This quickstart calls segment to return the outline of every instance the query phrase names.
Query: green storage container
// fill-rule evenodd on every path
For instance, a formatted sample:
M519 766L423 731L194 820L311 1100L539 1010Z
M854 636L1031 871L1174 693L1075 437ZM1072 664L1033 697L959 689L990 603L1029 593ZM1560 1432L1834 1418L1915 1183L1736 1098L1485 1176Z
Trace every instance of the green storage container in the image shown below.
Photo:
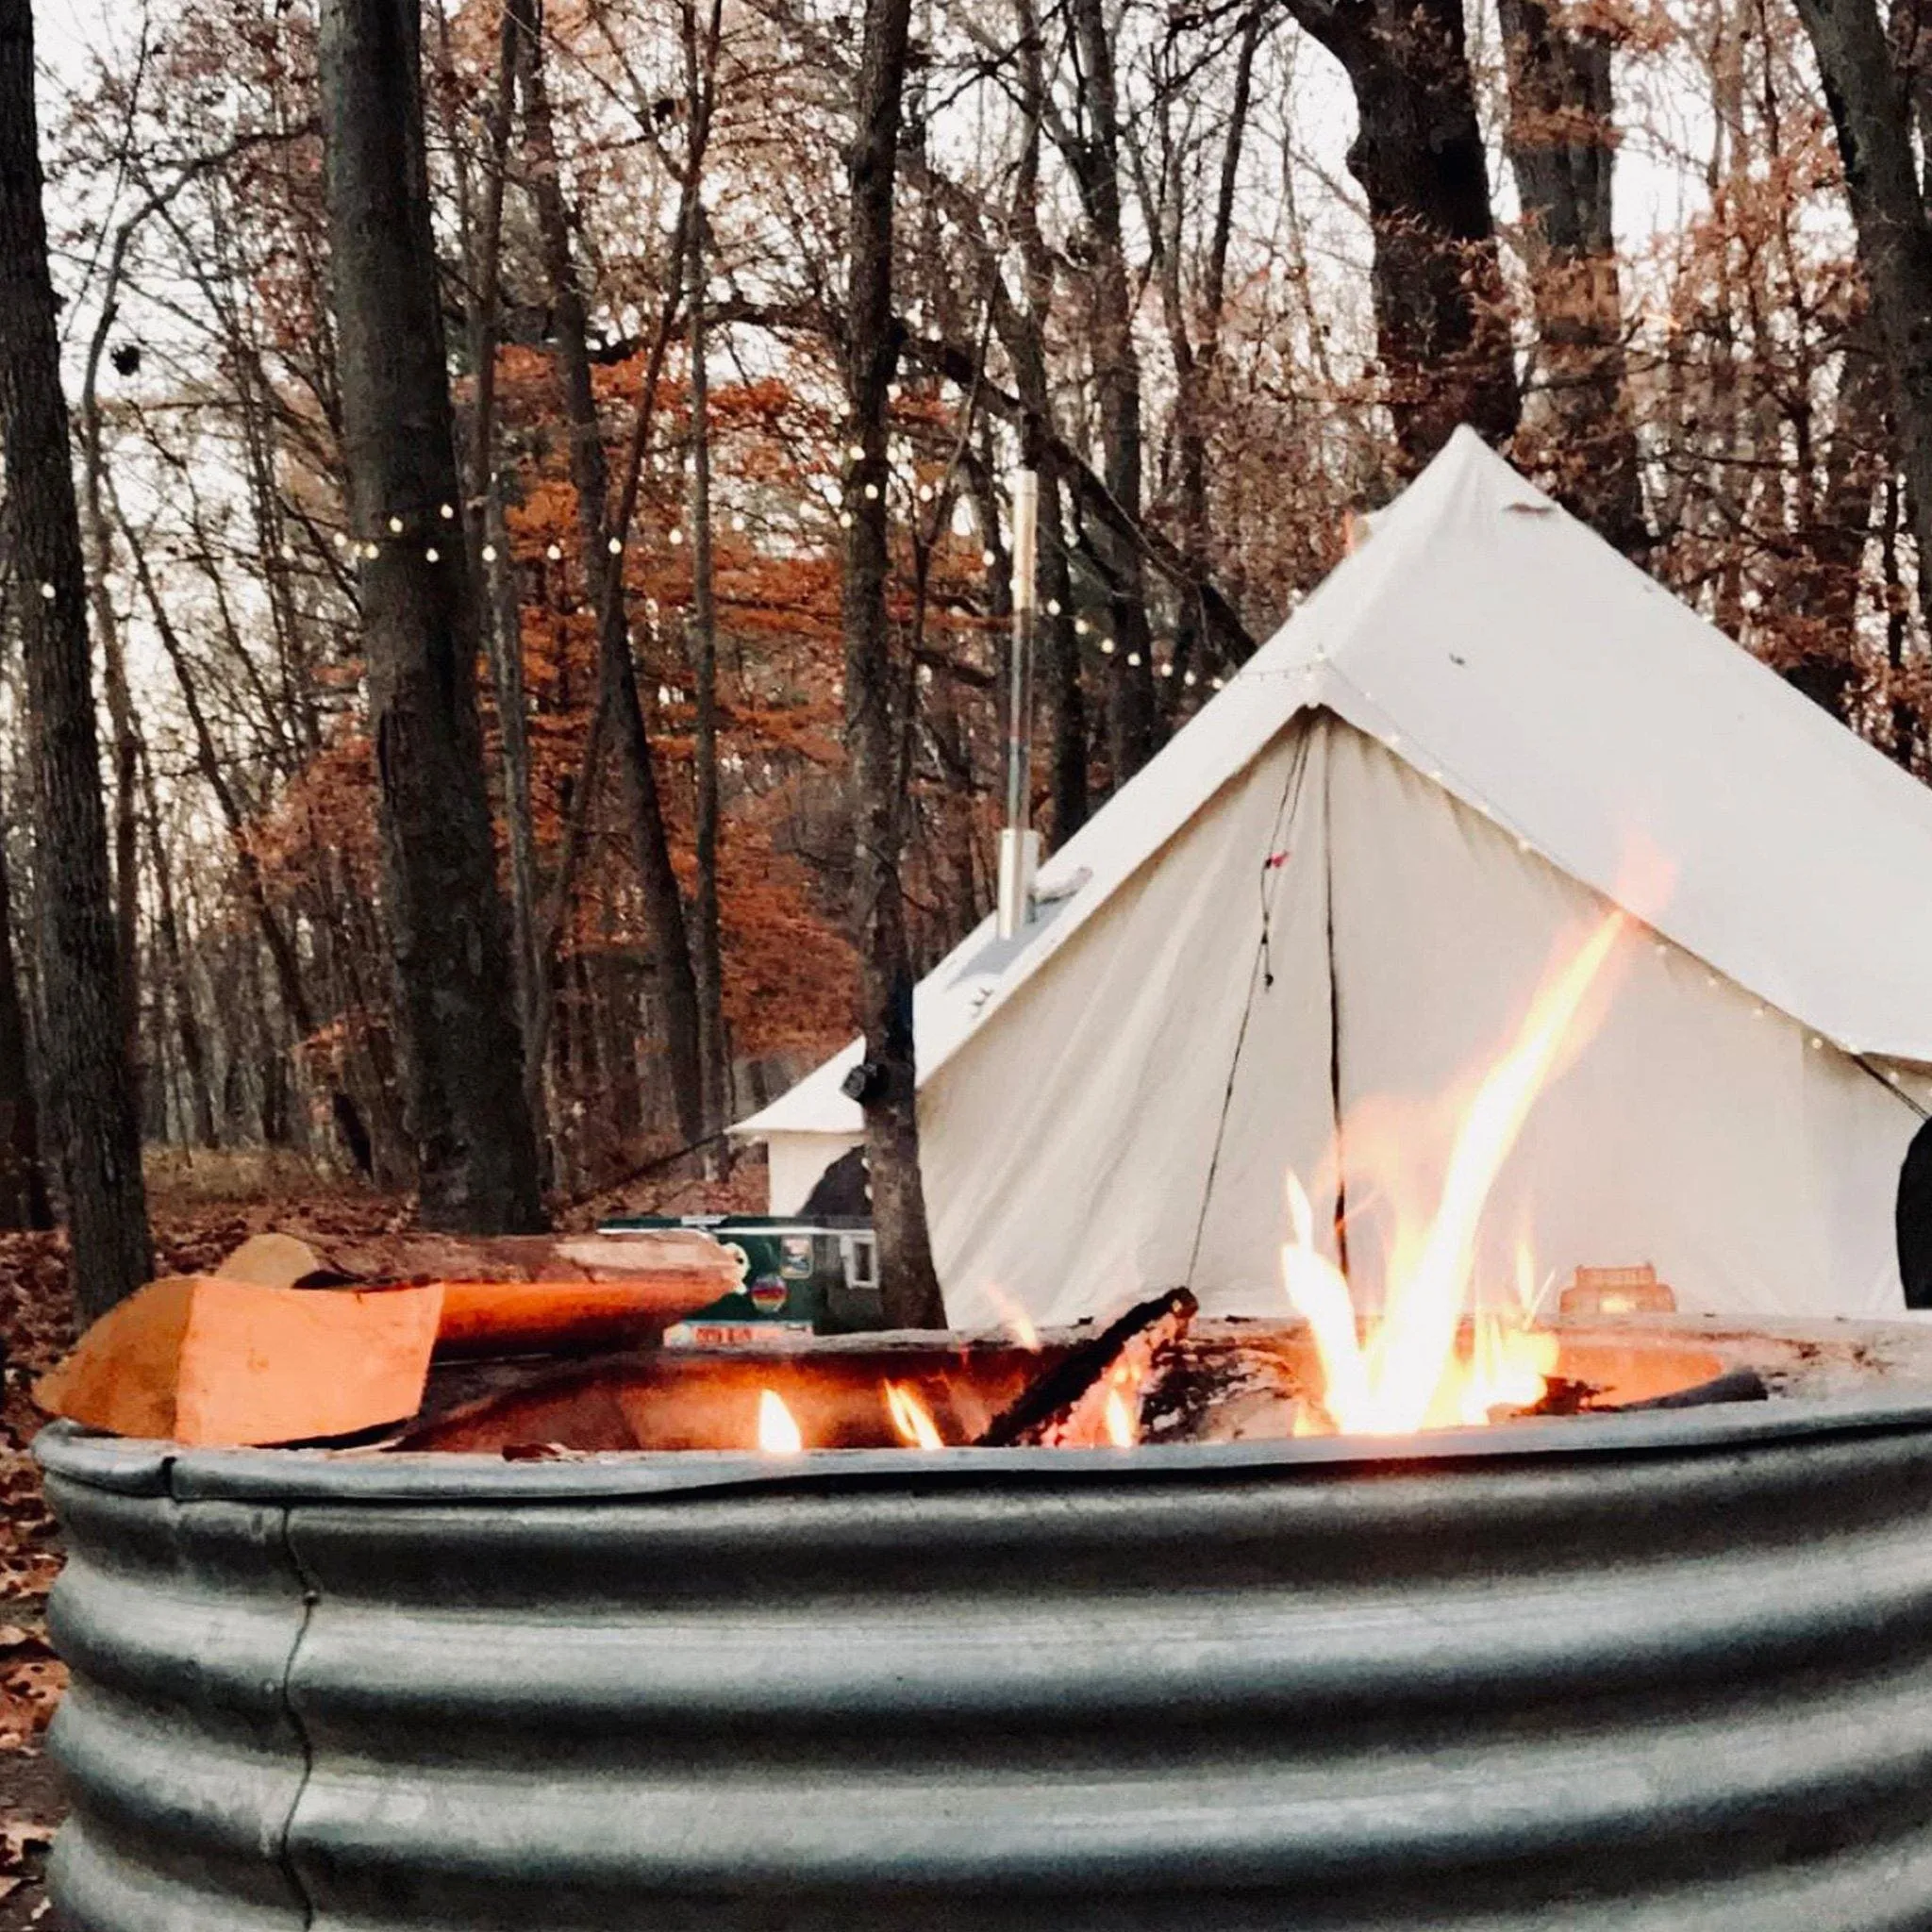
M667 1341L729 1341L728 1330L750 1324L802 1333L835 1334L876 1329L883 1325L874 1230L866 1220L831 1217L808 1219L750 1215L617 1218L599 1224L601 1235L691 1228L709 1234L744 1258L741 1287L690 1316L667 1336Z

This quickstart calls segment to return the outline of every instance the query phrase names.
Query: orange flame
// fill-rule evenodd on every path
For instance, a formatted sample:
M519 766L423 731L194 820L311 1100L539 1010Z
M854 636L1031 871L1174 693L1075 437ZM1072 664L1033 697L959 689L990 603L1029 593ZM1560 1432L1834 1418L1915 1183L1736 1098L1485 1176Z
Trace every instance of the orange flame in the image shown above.
M1630 921L1620 909L1609 914L1544 982L1510 1046L1484 1075L1455 1134L1435 1212L1424 1226L1401 1225L1401 1200L1382 1312L1362 1336L1347 1278L1314 1244L1314 1216L1307 1193L1291 1174L1287 1181L1291 1239L1283 1251L1284 1284L1291 1301L1307 1323L1325 1378L1321 1405L1329 1426L1347 1433L1388 1434L1489 1421L1491 1408L1534 1405L1557 1363L1557 1340L1533 1327L1533 1273L1525 1254L1519 1257L1517 1309L1474 1314L1467 1356L1457 1346L1469 1303L1480 1219L1491 1190L1541 1091L1553 1075L1588 997ZM1357 1146L1353 1117L1344 1133L1352 1156L1371 1157L1382 1150ZM1320 1419L1303 1414L1297 1431L1320 1427Z
M893 1425L907 1445L924 1451L938 1450L945 1445L929 1409L908 1386L889 1381L884 1384L885 1400Z
M761 1454L775 1456L796 1455L802 1452L804 1445L799 1425L787 1406L775 1391L768 1388L761 1391L758 1403L757 1432L758 1448Z
M986 1294L999 1311L1003 1326L1020 1347L1028 1352L1038 1352L1040 1345L1039 1335L1035 1324L1023 1307L1001 1289L990 1283L985 1288Z
M1101 1418L1104 1430L1111 1445L1118 1448L1133 1448L1139 1440L1141 1375L1138 1370L1123 1363L1116 1364L1110 1373Z

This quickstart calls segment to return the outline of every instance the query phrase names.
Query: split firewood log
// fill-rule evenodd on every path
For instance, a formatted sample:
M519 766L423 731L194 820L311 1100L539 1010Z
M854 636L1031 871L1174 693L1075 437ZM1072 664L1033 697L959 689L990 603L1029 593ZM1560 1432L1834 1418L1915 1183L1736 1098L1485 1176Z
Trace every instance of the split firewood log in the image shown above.
M409 1418L421 1405L443 1299L440 1287L303 1290L204 1275L168 1277L149 1284L91 1325L70 1355L36 1385L35 1399L43 1410L112 1433L206 1446L260 1445L351 1435Z
M701 1230L666 1229L624 1236L509 1237L478 1239L415 1233L321 1243L276 1232L254 1236L218 1265L218 1274L264 1286L306 1289L348 1284L437 1283L444 1289L439 1357L582 1351L651 1341L667 1326L739 1287L741 1264L727 1249Z

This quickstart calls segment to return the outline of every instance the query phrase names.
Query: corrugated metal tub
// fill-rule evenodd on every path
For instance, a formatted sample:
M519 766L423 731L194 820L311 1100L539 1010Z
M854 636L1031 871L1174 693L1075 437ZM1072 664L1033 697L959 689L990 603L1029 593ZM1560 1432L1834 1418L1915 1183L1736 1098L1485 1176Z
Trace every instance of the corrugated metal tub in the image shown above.
M579 1463L172 1451L49 1430L41 1448L73 1551L53 1615L75 1680L55 1732L77 1801L56 1857L57 1896L84 1932L841 1928L1577 1928L1822 1932L1932 1926L1932 1402L1875 1407L1869 1399L1531 1424L1367 1451L1329 1441L1129 1452L843 1452L775 1466L742 1456L631 1456Z

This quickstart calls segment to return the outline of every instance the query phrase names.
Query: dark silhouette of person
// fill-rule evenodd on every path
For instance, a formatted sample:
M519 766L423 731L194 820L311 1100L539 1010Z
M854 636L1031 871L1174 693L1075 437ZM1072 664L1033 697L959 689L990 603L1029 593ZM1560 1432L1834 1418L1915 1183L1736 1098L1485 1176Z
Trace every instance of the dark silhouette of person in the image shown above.
M865 1219L871 1215L869 1174L863 1146L854 1148L829 1165L822 1174L801 1210L800 1219L838 1218Z
M1895 1221L1899 1265L1907 1307L1917 1309L1932 1308L1932 1118L1921 1125L1910 1143L1902 1165L1896 1205Z

